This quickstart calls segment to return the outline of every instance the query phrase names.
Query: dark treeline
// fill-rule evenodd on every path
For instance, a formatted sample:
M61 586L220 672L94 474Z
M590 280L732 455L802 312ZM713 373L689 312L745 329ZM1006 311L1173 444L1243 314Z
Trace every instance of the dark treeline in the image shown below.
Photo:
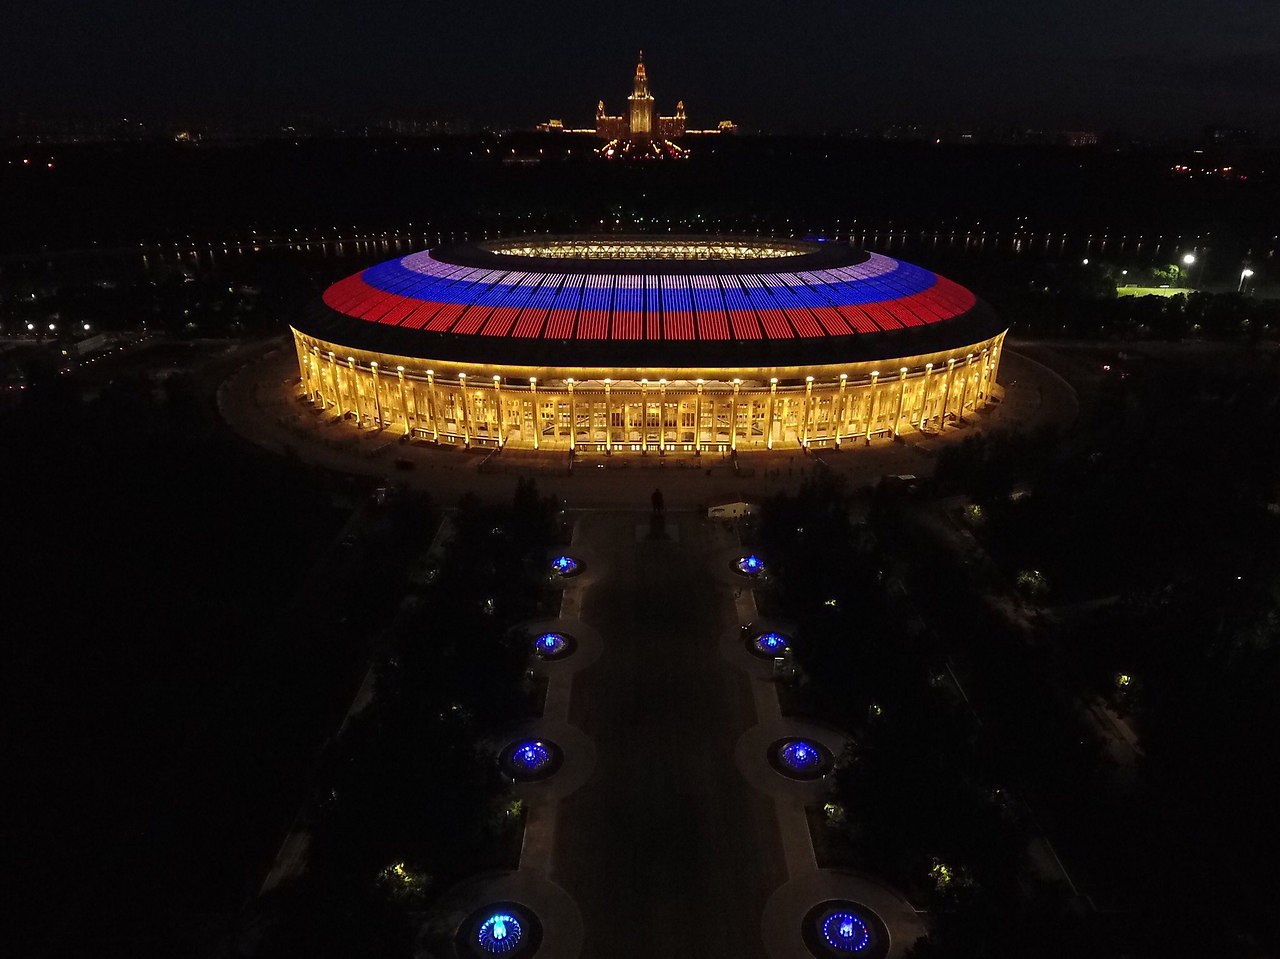
M347 724L330 756L303 821L312 838L304 874L259 905L252 923L268 929L254 952L260 956L412 956L421 948L420 936L450 935L431 920L431 905L458 879L488 869L516 867L519 858L522 806L511 797L488 741L512 721L539 713L541 705L527 674L533 638L516 626L541 612L548 595L546 555L559 532L557 507L551 499L540 498L532 481L521 481L510 504L485 504L468 495L451 518L452 529L439 568L396 621L378 663L374 699Z
M882 545L882 536L891 530L895 495L886 489L875 496L868 525L855 525L850 519L853 498L837 477L819 472L794 495L780 495L767 502L760 539L777 580L777 606L795 624L794 653L803 675L796 689L784 692L784 708L810 713L853 734L833 773L821 817L810 814L816 842L835 858L826 865L851 867L886 877L920 905L960 923L977 914L1003 912L1003 922L917 946L920 955L1023 955L1031 944L1054 944L1040 955L1067 954L1072 945L1061 933L1069 908L1061 895L1026 891L1026 847L1032 833L1023 812L1002 787L1003 771L976 718L946 674L945 643L924 625L902 583L903 561ZM936 951L964 938L970 951Z
M1194 157L1184 148L1084 148L873 142L835 138L713 137L691 140L692 160L637 168L598 161L593 138L513 133L472 137L277 141L224 144L9 145L0 154L17 165L0 166L0 193L7 211L0 253L108 247L265 233L403 230L409 223L475 231L627 229L694 229L834 232L860 226L880 230L1069 233L1082 244L1088 236L1146 235L1150 240L1212 235L1214 244L1242 250L1273 240L1277 184L1273 154L1261 148L1215 148ZM1175 176L1173 165L1188 162L1207 168L1231 167L1235 176Z
M856 499L833 478L819 474L797 493L768 501L760 538L778 581L772 602L796 625L794 651L804 679L783 703L837 723L854 737L832 777L818 841L841 863L884 875L932 912L930 936L912 951L919 957L1066 956L1084 948L1103 956L1169 956L1211 950L1224 957L1270 954L1280 939L1274 913L1276 843L1270 806L1280 777L1275 737L1280 721L1273 692L1280 682L1280 609L1276 541L1280 447L1255 427L1280 406L1274 363L1267 355L1243 352L1225 361L1130 359L1104 375L1074 440L1049 434L982 434L943 451L932 492L964 495L963 508L884 487L873 494L865 524L850 522ZM1131 759L1119 758L1089 716L1110 709L1135 735ZM1058 848L1082 897L1046 871L1046 839ZM1197 915L1198 936L1182 936L1179 916Z
M1280 405L1273 358L1245 353L1218 365L1190 359L1128 363L1104 378L1085 433L1064 446L1047 437L993 436L976 438L943 452L936 476L941 488L964 492L972 503L962 515L991 561L978 578L979 588L1022 592L1034 608L1049 608L1038 620L1039 647L1059 686L1115 711L1138 737L1134 778L1116 777L1095 809L1080 841L1106 840L1116 852L1114 876L1130 909L1149 920L1181 910L1212 918L1223 936L1219 954L1255 947L1269 954L1280 941L1274 910L1276 842L1271 800L1280 781L1276 732L1280 727L1274 692L1280 682L1280 616L1277 485L1280 480L1280 448L1269 431L1257 429Z

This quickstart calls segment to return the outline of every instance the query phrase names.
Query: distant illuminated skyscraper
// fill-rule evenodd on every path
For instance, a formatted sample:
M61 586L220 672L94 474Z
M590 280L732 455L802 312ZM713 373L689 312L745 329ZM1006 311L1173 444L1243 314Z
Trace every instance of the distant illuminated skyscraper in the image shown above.
M628 110L622 115L608 115L604 100L597 101L594 129L568 128L561 119L553 119L537 125L540 132L569 132L581 134L593 134L604 140L647 142L677 140L688 134L719 133L733 133L737 128L733 121L723 120L714 128L703 130L688 130L684 102L679 100L673 116L661 116L656 113L655 101L650 88L642 50L633 75L633 89L627 100Z
M628 99L628 109L625 116L610 116L606 114L603 99L597 103L595 134L604 139L623 139L656 137L671 139L683 136L685 132L685 114L683 101L678 102L675 116L665 117L655 115L655 101L649 89L648 78L641 51L633 79L633 90Z
M654 99L648 89L648 82L643 60L643 51L641 51L634 75L632 95L628 98L631 136L648 135L653 132Z

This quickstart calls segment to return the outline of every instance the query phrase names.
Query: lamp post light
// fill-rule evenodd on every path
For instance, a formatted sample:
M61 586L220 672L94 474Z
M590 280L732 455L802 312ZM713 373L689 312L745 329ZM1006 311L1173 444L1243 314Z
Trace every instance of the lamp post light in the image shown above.
M1238 288L1238 293L1244 293L1246 289L1248 280L1254 275L1254 270L1245 267L1241 272Z
M1193 253L1187 253L1182 258L1182 262L1186 270L1188 284L1195 290L1197 284L1191 283L1191 269L1198 261L1200 264L1199 283L1203 284L1205 264L1205 257L1197 255Z

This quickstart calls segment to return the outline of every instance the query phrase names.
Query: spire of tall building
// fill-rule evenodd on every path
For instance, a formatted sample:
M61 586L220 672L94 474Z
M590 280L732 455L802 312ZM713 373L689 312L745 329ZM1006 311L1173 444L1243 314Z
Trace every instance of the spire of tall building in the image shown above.
M641 49L634 78L633 93L629 98L629 131L632 136L647 136L654 132L654 99L650 93Z
M633 93L634 98L649 97L648 83L646 70L643 61L643 52L641 49L634 76Z

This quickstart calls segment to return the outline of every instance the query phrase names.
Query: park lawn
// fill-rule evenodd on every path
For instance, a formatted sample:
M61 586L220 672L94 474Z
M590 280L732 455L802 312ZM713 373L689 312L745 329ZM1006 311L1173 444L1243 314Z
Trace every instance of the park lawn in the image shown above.
M1152 296L1172 297L1179 295L1189 295L1194 291L1189 288L1175 287L1118 286L1117 291L1117 296L1131 296L1135 297Z

